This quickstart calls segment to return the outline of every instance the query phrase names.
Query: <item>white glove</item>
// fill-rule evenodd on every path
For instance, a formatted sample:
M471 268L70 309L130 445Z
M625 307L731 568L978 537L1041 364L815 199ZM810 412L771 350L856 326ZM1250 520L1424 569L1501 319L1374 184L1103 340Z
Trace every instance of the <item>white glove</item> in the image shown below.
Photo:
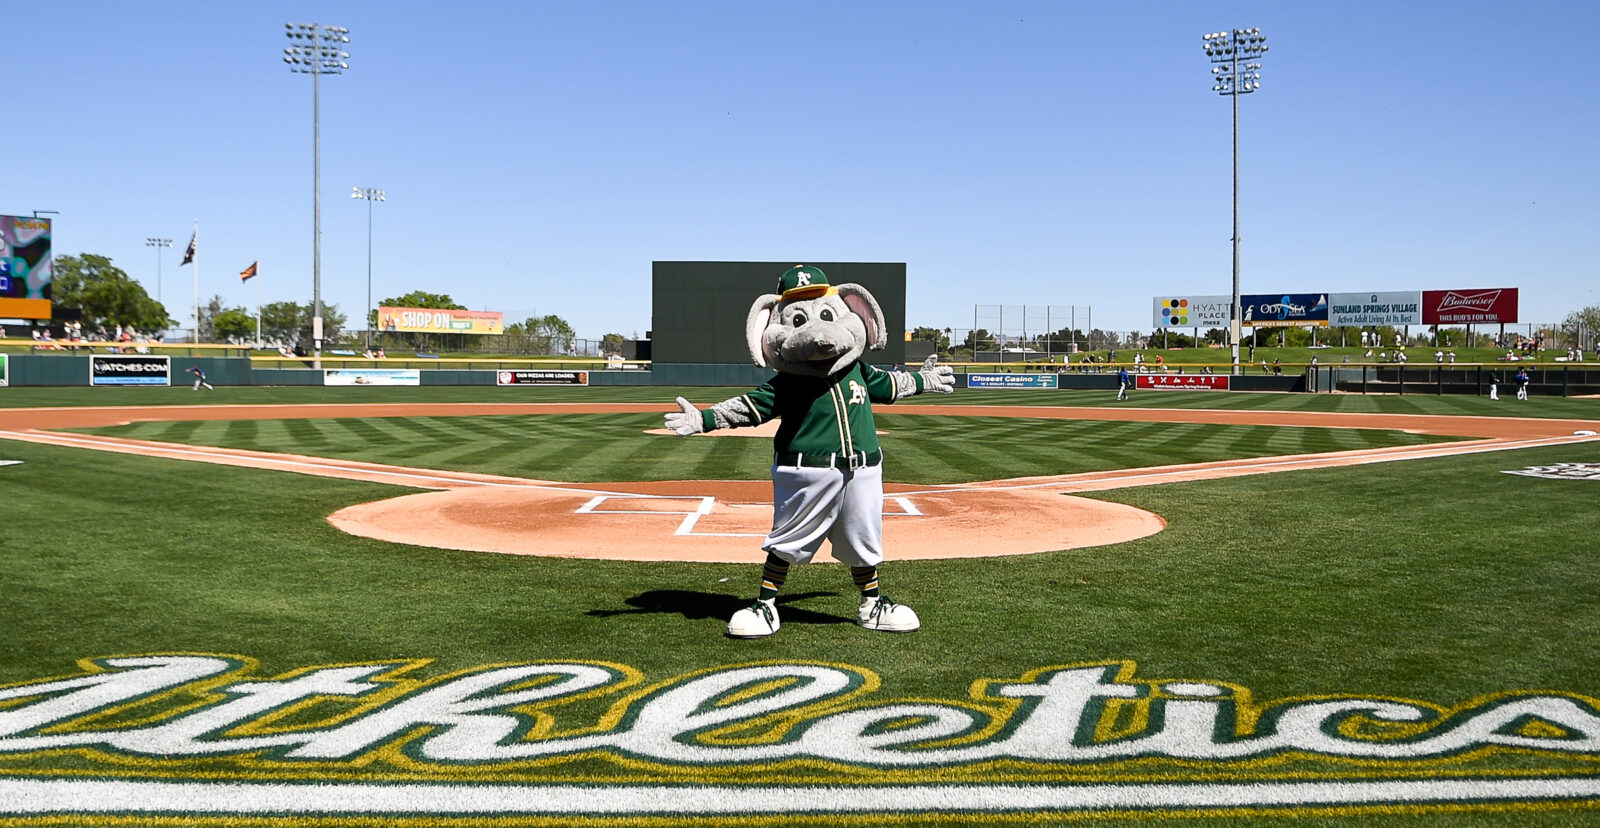
M937 355L930 355L925 361L918 373L922 378L924 386L923 393L950 393L954 391L953 369L949 366L937 365Z
M683 397L677 397L676 401L682 410L678 412L670 413L665 415L665 426L679 435L686 436L704 432L704 423L702 413Z

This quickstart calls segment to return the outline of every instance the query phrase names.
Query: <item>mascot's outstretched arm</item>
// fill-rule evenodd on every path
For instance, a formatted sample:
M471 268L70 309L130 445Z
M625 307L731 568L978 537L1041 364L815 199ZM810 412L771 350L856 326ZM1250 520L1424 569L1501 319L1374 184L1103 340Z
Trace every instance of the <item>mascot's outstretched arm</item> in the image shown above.
M921 393L950 393L954 391L953 369L949 366L937 365L937 355L930 355L916 373L900 371L890 372L895 382L895 398L899 399Z
M682 437L704 432L703 417L700 411L684 398L680 396L675 399L681 410L676 412L665 415L665 427Z
M954 389L953 369L949 366L937 365L937 355L929 355L918 372L923 379L924 393L952 393Z
M665 415L665 426L680 436L687 436L711 430L757 425L764 421L762 414L756 410L754 403L745 395L714 404L709 410L713 422L708 430L705 420L705 414L684 398L678 397L676 401L681 410Z

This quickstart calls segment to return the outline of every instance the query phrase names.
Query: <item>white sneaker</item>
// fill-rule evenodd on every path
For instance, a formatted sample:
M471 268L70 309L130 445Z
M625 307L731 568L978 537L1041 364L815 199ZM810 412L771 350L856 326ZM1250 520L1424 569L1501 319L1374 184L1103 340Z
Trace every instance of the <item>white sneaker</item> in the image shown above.
M920 628L920 621L916 613L909 607L897 603L885 596L864 598L858 610L858 624L867 629L886 632L901 633L913 632Z
M777 632L781 625L775 607L775 599L758 600L751 605L735 612L728 623L726 633L729 637L740 638L759 638L769 636Z

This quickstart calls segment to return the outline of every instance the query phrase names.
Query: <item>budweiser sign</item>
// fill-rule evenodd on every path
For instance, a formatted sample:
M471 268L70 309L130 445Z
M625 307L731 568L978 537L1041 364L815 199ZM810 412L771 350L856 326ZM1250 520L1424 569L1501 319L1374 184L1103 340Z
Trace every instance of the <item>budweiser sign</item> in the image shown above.
M1516 288L1423 291L1423 325L1443 324L1512 323L1517 321L1517 304L1518 292Z
M1488 312L1502 293L1502 289L1468 294L1463 294L1448 290L1440 303L1438 310L1442 312L1465 309L1482 312Z

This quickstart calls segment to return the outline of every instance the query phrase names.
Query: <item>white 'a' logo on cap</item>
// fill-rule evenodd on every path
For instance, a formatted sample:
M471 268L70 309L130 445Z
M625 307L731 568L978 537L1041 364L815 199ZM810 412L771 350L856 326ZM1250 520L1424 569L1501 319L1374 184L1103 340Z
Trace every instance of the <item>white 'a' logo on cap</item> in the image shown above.
M797 275L797 287L809 286L811 283L809 274L805 271L800 271Z

